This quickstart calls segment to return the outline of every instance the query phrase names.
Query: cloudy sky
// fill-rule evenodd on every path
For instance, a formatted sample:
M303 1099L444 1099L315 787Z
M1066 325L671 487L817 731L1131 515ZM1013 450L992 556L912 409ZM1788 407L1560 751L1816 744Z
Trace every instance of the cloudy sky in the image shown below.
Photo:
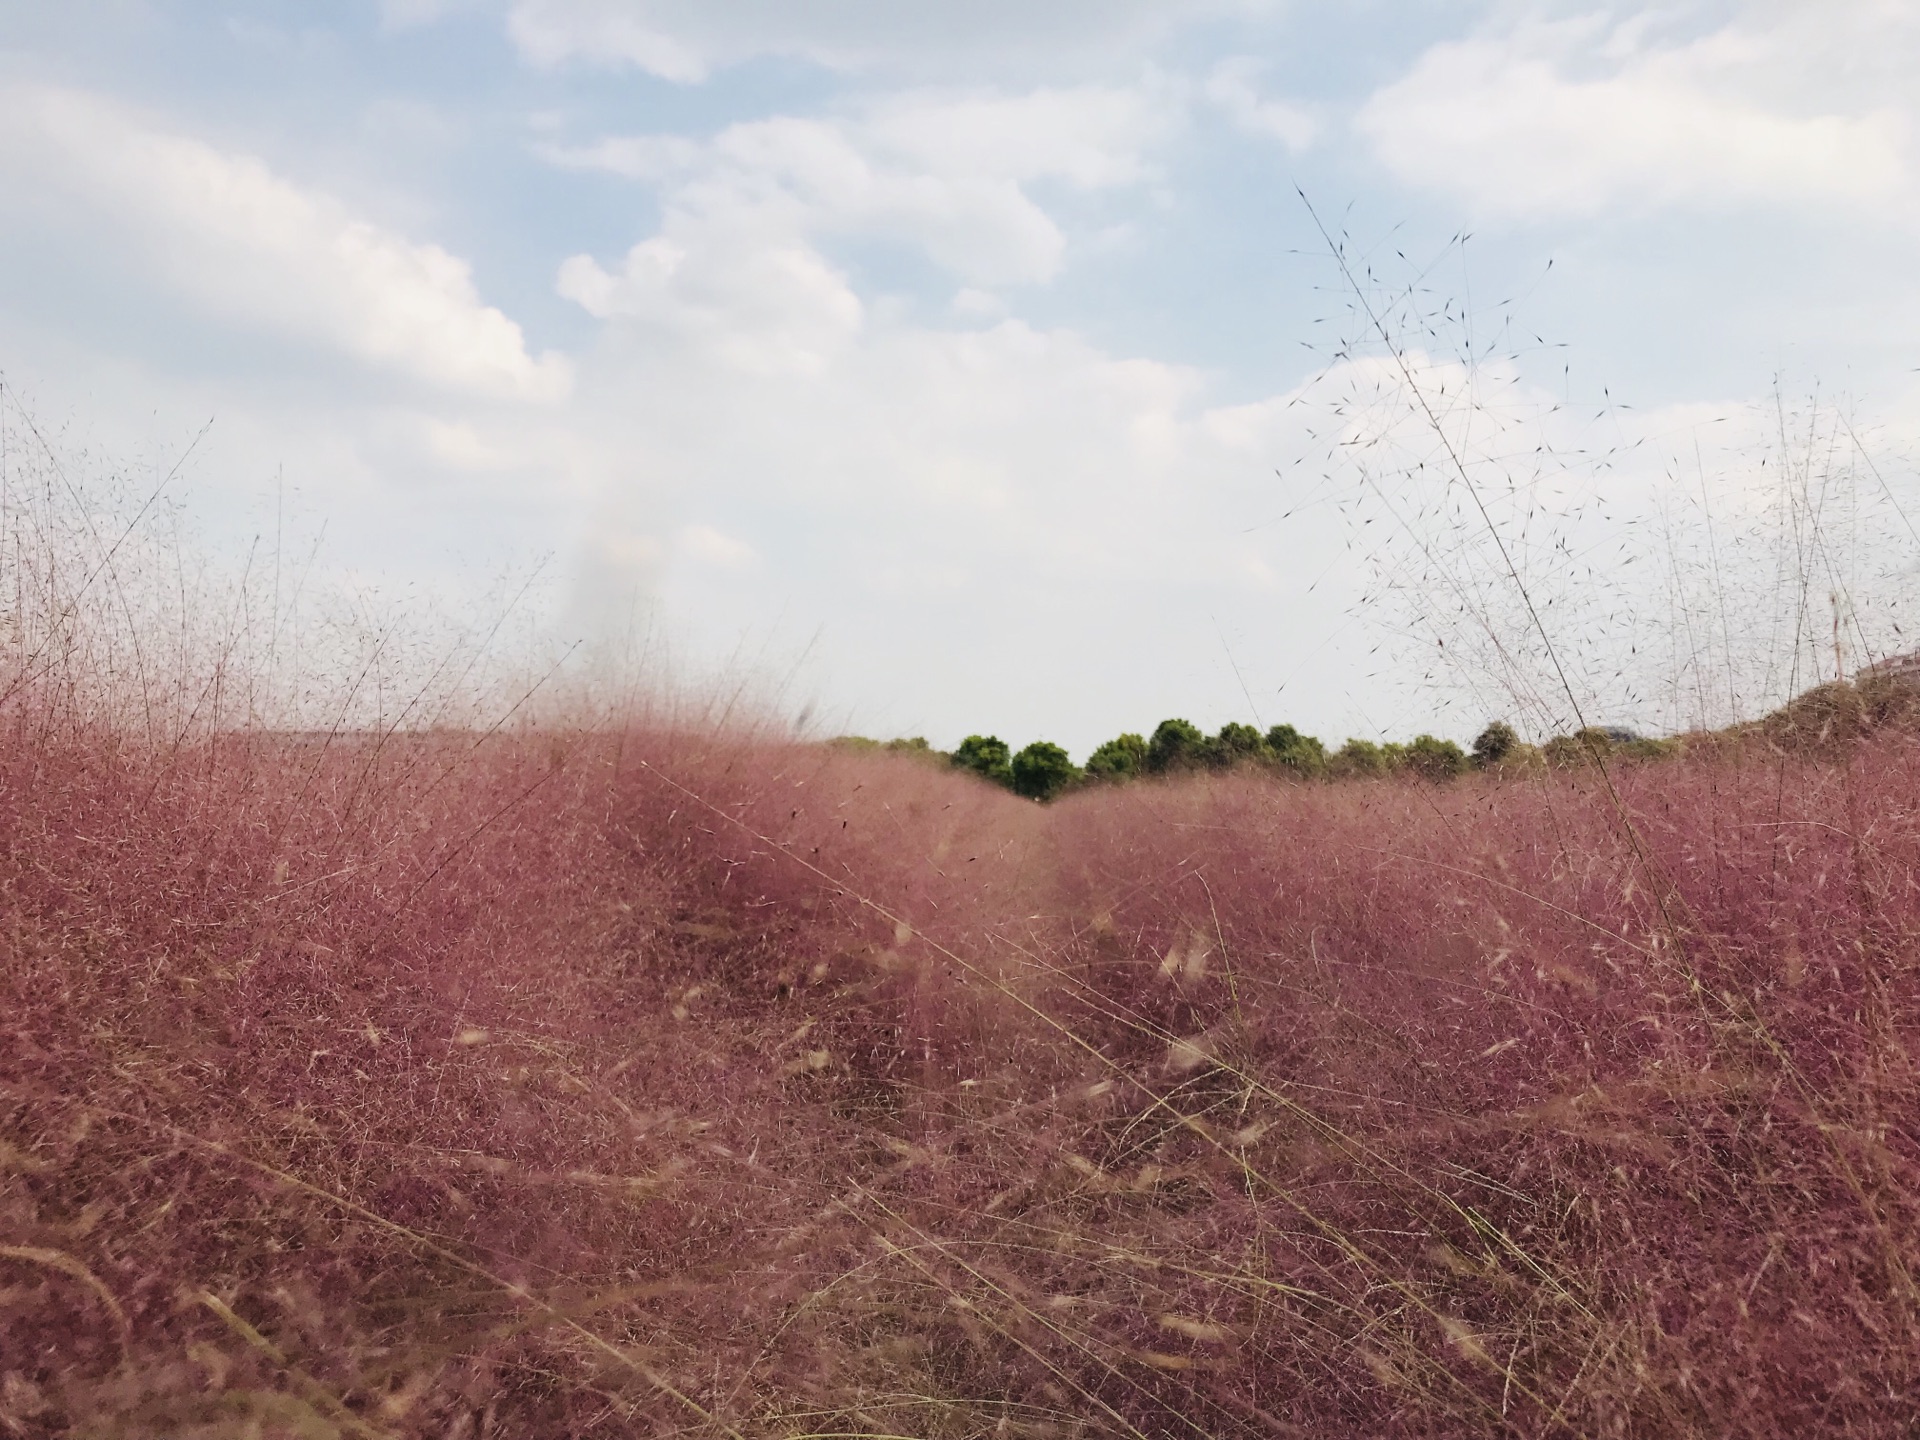
M469 614L477 626L523 576L552 637L644 634L688 668L758 673L789 708L875 733L1058 738L1078 752L1121 728L1286 719L1334 738L1437 728L1464 738L1503 703L1435 670L1466 613L1513 618L1485 544L1446 547L1453 482L1428 485L1449 447L1506 500L1492 509L1542 591L1571 615L1714 484L1739 487L1841 396L1890 497L1920 431L1920 10L1904 0L1668 5L1644 9L1442 0L0 0L0 375L17 405L63 444L135 471L169 467L210 417L179 485L204 544L238 554L262 528L293 523L328 581ZM1655 645L1647 608L1568 626L1592 674ZM1470 402L1407 431L1422 393ZM1481 649L1528 644L1480 624Z

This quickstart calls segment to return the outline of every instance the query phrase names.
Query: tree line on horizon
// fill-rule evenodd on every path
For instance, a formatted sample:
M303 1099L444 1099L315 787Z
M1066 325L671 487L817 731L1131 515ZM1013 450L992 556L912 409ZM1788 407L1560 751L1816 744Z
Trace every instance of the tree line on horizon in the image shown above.
M1531 745L1506 721L1491 721L1468 747L1424 733L1407 742L1379 742L1350 737L1337 751L1285 723L1262 730L1231 721L1210 737L1184 718L1164 719L1148 737L1129 731L1096 747L1082 767L1059 745L1039 740L1016 752L996 735L969 735L951 752L939 750L922 736L882 741L850 734L825 742L842 749L899 753L963 769L1030 799L1043 802L1078 788L1184 773L1255 768L1300 779L1345 780L1408 774L1437 784L1476 770L1516 774L1624 760L1657 760L1708 746L1758 742L1776 754L1828 755L1879 729L1896 728L1920 734L1920 651L1871 665L1851 679L1822 681L1758 718L1654 739L1616 725L1590 726Z
M1251 725L1231 721L1211 736L1183 718L1163 720L1149 736L1126 732L1094 748L1083 766L1074 763L1067 749L1048 741L1035 741L1016 752L996 735L969 735L951 752L937 750L923 736L883 741L847 735L829 742L848 749L870 749L914 755L966 770L1024 797L1044 802L1076 788L1184 773L1257 768L1302 779L1374 778L1403 773L1440 783L1473 770L1516 765L1576 763L1591 747L1659 746L1624 731L1596 729L1554 739L1541 747L1525 744L1510 724L1494 720L1468 748L1423 732L1408 742L1376 742L1352 737L1332 751L1321 740L1282 723L1263 731Z

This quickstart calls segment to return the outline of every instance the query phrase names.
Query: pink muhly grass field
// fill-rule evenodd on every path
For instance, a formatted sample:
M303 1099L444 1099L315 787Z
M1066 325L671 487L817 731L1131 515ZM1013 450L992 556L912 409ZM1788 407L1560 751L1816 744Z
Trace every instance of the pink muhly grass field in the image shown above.
M0 763L0 1428L13 1436L1135 1435L1911 1435L1920 1419L1915 1027L1920 744L1888 731L1817 763L1753 745L1597 774L1297 785L1246 775L1087 790L1044 809L921 761L668 725L316 736L251 731L158 745L25 708L7 718Z

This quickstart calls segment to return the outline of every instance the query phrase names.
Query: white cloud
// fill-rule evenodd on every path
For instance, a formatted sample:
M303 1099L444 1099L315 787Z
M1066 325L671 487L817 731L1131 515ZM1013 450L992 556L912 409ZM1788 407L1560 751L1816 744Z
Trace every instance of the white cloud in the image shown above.
M1291 152L1301 152L1311 144L1319 130L1317 119L1305 107L1263 96L1255 83L1264 67L1259 60L1248 57L1236 57L1218 63L1210 73L1203 88L1204 96L1247 132L1276 140Z
M1057 272L1067 248L1066 236L1023 186L1050 181L1088 190L1134 185L1152 175L1151 155L1178 122L1167 98L1148 90L1089 86L1016 95L908 92L869 105L850 115L827 119L783 117L732 125L705 143L674 136L615 137L582 147L543 146L540 152L559 164L607 171L665 186L667 215L661 238L672 250L636 252L627 265L635 286L668 279L703 267L707 251L739 254L744 246L783 253L778 269L795 269L794 245L815 234L854 234L905 241L966 281L982 286L1045 281ZM583 261L569 262L568 292L593 309L606 289ZM822 291L822 277L794 273L808 291Z
M1090 744L1104 726L1151 724L1161 713L1242 711L1232 672L1191 648L1192 629L1300 589L1326 533L1239 533L1271 507L1273 444L1284 439L1284 417L1223 443L1206 407L1203 376L1186 367L1108 353L1074 333L1004 319L961 328L925 324L876 304L801 370L740 364L738 347L758 344L745 301L715 304L709 333L651 324L612 327L585 388L598 445L623 463L612 468L582 573L582 610L600 608L604 629L631 629L631 588L614 583L616 544L635 585L656 577L673 629L698 653L725 654L784 614L805 632L823 626L814 654L866 725L924 727L930 714ZM1269 637L1246 662L1256 685L1292 655L1293 639ZM1331 621L1345 595L1332 585L1306 602L1288 636L1314 634L1307 612ZM757 296L755 278L734 273L736 284ZM1060 645L1071 644L1075 663L1061 667Z
M1328 734L1428 728L1438 702L1391 646L1370 662L1347 613L1389 526L1348 527L1356 457L1375 466L1434 545L1454 543L1467 583L1498 587L1506 572L1466 546L1423 419L1395 405L1393 372L1350 365L1339 376L1348 434L1326 437L1333 404L1265 392L1237 334L1286 338L1303 312L1229 254L1201 282L1246 298L1245 326L1192 306L1193 255L1130 241L1162 205L1210 226L1265 226L1273 153L1217 144L1229 125L1299 153L1400 39L1367 35L1364 53L1293 53L1315 71L1314 107L1288 102L1252 55L1345 26L1189 27L1253 7L1226 0L907 5L881 0L379 0L387 28L427 24L466 6L508 16L544 108L525 131L551 160L645 184L658 223L606 240L604 185L555 175L524 189L517 154L473 165L527 100L405 73L404 46L333 25L308 50L248 48L244 92L220 89L213 56L181 103L257 120L298 162L267 164L84 96L0 91L0 189L26 266L71 237L40 302L22 285L7 309L10 379L62 343L74 352L61 393L126 414L220 415L207 455L256 490L284 459L360 575L451 577L550 549L570 562L577 621L723 656L780 621L809 636L827 692L873 731L984 728L1085 744L1176 712L1210 725L1248 715L1235 664L1264 714ZM1454 33L1360 110L1362 131L1395 174L1505 215L1784 200L1808 210L1880 206L1908 191L1902 122L1914 59L1869 23L1904 6L1833 5L1753 7L1708 37L1674 38L1692 6L1631 23ZM1729 232L1684 216L1657 237L1692 310L1649 288L1646 232L1617 226L1603 293L1575 274L1560 323L1585 369L1594 333L1628 335L1593 368L1654 405L1695 388L1732 392L1807 337L1897 358L1915 308L1901 243L1861 259L1852 312L1833 308L1839 265L1808 263L1802 237L1755 224L1750 260L1793 275L1758 300L1706 252ZM392 222L293 178L323 172L390 194L448 195L471 214L516 198L493 256L529 282L557 272L560 292L602 323L575 363L538 356L420 221ZM1569 407L1538 432L1480 424L1500 404L1547 405L1522 374L1487 374L1492 397L1462 436L1499 465L1551 468L1495 495L1499 515L1577 504L1581 456L1610 451ZM775 56L700 100L713 131L572 141L611 93L595 67L692 83L755 56ZM301 106L250 113L265 77L297 85L345 56L358 67L328 125L301 133ZM1576 536L1591 549L1616 540L1615 516L1649 513L1662 473L1625 458ZM1577 615L1591 580L1535 534L1528 571ZM1047 295L1048 323L1021 317L1034 292L1101 246L1106 284ZM1358 185L1363 208L1396 207L1331 153L1306 157L1308 189ZM1086 337L1095 329L1218 361L1218 376ZM798 62L860 75L804 77L818 110L775 117ZM1286 471L1313 424L1331 461ZM297 344L233 349L219 337L251 327ZM147 359L140 374L111 372L114 347ZM1660 297L1629 324L1619 294Z
M1266 13L1277 8L1276 0L1026 0L977 0L966 6L901 4L894 0L638 0L515 0L509 19L509 33L527 61L546 68L568 62L637 69L680 84L699 82L719 68L758 56L781 55L844 71L885 67L946 76L990 62L1000 74L1040 69L1055 75L1077 71L1084 62L1143 56L1154 43L1183 26L1210 19Z
M473 423L428 416L418 421L427 452L435 462L454 470L481 472L505 470L512 466L517 458L504 454L499 446L483 437Z
M758 557L753 547L711 526L696 524L685 527L679 532L677 548L681 553L703 564L729 571L740 571L752 565Z
M1147 87L1084 86L1036 89L1023 94L914 92L893 95L872 105L862 117L861 130L876 149L933 174L978 176L1021 182L1055 178L1088 189L1135 184L1149 175L1145 157L1176 123L1170 97Z
M679 40L645 16L612 4L567 4L552 0L525 0L510 11L509 32L522 54L535 65L549 67L578 57L602 65L637 68L671 82L696 83L707 78L711 63L707 55Z
M1872 105L1847 86L1830 86L1793 104L1780 71L1809 58L1808 36L1797 27L1762 31L1731 27L1691 41L1660 46L1651 36L1651 16L1606 33L1592 21L1526 25L1510 33L1448 42L1431 47L1406 76L1372 95L1355 124L1387 167L1407 183L1453 191L1485 215L1593 214L1621 205L1715 206L1731 203L1883 205L1902 196L1911 183L1906 157L1907 121L1892 104Z
M971 287L961 287L951 298L950 307L954 315L971 320L996 320L1007 317L1008 307L1004 299L994 293Z
M541 401L556 399L569 387L569 363L559 355L530 356L520 326L479 298L469 264L436 245L409 240L357 215L338 199L283 179L261 161L157 128L122 106L83 93L47 88L17 88L0 94L0 161L17 201L29 197L90 212L90 228L127 247L133 264L158 268L173 284L233 323L279 333L445 389Z
M694 349L718 355L736 368L763 374L815 374L861 327L865 308L846 281L815 250L800 244L754 246L729 242L719 234L707 231L687 245L662 235L635 245L616 272L609 272L588 256L575 256L563 264L558 281L559 292L600 319L618 318L672 337Z
M582 396L609 463L605 500L582 567L582 611L602 609L614 629L630 626L633 587L659 579L668 606L720 651L782 609L833 628L820 653L849 665L849 691L868 697L876 683L946 712L1012 693L1037 725L1046 709L1087 713L1055 728L1092 727L1100 689L1062 695L1047 628L1080 611L1086 664L1125 688L1175 612L1182 627L1196 619L1163 591L1218 597L1228 611L1304 570L1236 531L1271 470L1253 440L1223 444L1204 412L1202 376L1186 367L1106 353L1071 331L1024 324L990 288L1048 280L1064 264L1068 238L1027 190L1048 185L1093 193L1154 180L1160 148L1183 121L1181 97L1147 86L1044 89L1016 95L926 90L903 92L823 118L779 118L737 124L704 141L644 135L543 152L561 164L599 168L660 187L662 222L616 263L578 255L561 267L560 291L610 324ZM860 291L822 247L842 235L909 242L961 282L951 304L922 323L910 307ZM1167 705L1195 676L1177 664L1166 669ZM698 526L672 519L679 507L697 508Z
M1557 716L1560 703L1513 586L1399 367L1378 357L1348 361L1304 388L1229 407L1210 403L1206 378L1190 368L1107 352L1072 332L1007 320L962 330L927 328L873 307L867 324L805 376L758 374L656 336L618 335L600 357L624 409L602 436L641 475L667 477L700 526L660 522L660 493L610 485L592 544L627 536L643 574L659 574L664 605L706 654L727 654L782 612L817 637L813 653L869 728L922 728L928 716L1086 747L1114 730L1185 712L1209 724L1247 712L1242 677L1268 720L1362 729L1356 710L1386 717L1443 704L1423 660L1316 650L1346 626L1365 584L1395 595L1371 613L1480 669L1459 727L1530 695L1528 716ZM1641 541L1624 521L1656 510L1668 450L1720 412L1671 410L1611 419L1609 436L1511 366L1489 365L1471 381L1458 362L1412 354L1407 362L1474 477L1584 696L1606 700L1609 720L1654 716L1622 692L1620 616L1648 613L1626 583L1655 567L1610 570ZM1301 482L1275 479L1274 465L1309 456L1328 503L1313 505ZM1304 666L1316 670L1310 695L1284 689ZM699 534L704 528L750 550L752 558Z
M389 31L399 31L431 25L454 13L475 8L482 0L378 0L382 29Z

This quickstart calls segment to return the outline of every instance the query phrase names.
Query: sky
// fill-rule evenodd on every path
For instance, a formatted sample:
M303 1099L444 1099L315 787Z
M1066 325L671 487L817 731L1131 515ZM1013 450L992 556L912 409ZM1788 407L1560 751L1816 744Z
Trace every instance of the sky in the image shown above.
M314 584L486 628L518 604L548 643L655 657L686 675L739 675L814 730L1058 740L1075 752L1171 715L1377 738L1431 729L1463 740L1499 713L1550 729L1562 673L1587 718L1665 728L1781 690L1780 665L1708 692L1702 657L1809 629L1777 593L1781 485L1818 486L1833 541L1816 584L1842 669L1891 639L1913 572L1911 462L1920 422L1919 6L1883 0L1622 7L1431 0L1066 0L903 5L894 0L69 0L0 0L0 367L16 449L26 421L87 464L165 477L201 545L232 562L297 533ZM1748 590L1700 587L1738 552L1754 560Z

